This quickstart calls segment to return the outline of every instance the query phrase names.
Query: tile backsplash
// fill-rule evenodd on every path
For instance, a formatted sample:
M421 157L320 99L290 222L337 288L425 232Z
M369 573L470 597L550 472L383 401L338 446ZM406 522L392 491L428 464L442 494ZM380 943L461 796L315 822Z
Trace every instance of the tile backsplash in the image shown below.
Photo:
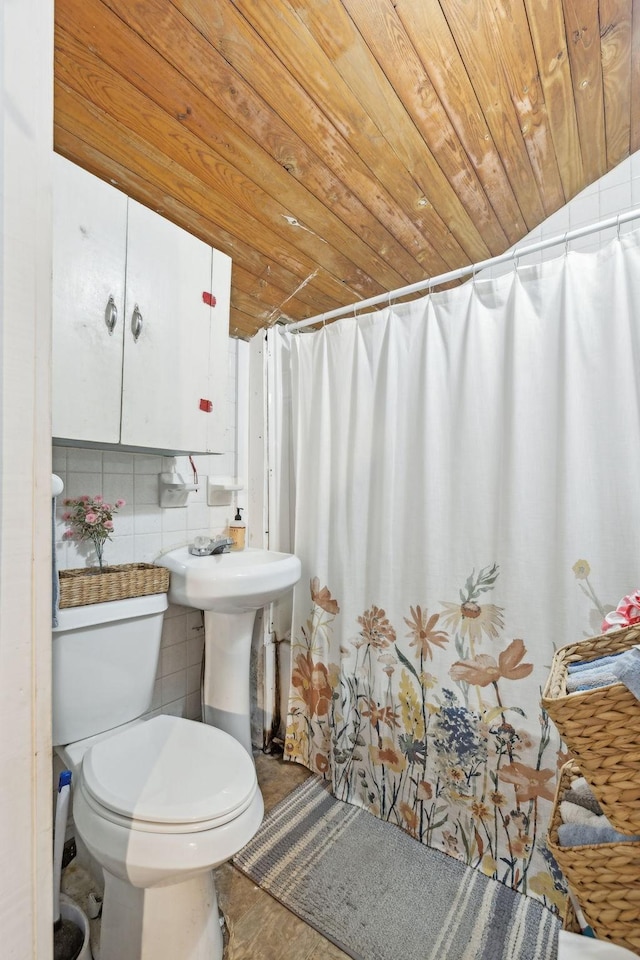
M248 425L244 420L245 403L238 403L237 382L246 383L246 377L237 375L239 367L248 362L248 344L230 339L226 438L224 454L193 457L198 474L198 490L189 494L187 507L163 508L159 507L158 474L174 469L191 482L192 470L188 457L168 457L95 448L52 446L52 470L64 481L64 491L56 503L55 552L58 569L95 566L95 553L89 543L62 539L68 525L62 520L64 498L100 494L110 503L121 497L127 504L114 515L114 532L105 545L104 560L109 565L136 562L153 562L160 553L193 540L195 536L223 534L237 504L246 508L247 490L238 491L231 506L207 506L207 476L238 476L246 482L245 441ZM161 653L156 678L152 711L200 719L200 680L204 643L203 617L200 612L171 604L164 618Z

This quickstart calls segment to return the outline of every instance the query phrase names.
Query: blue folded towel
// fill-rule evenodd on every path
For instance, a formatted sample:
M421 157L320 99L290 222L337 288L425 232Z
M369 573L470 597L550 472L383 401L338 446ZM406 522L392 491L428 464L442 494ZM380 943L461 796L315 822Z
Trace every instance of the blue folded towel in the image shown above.
M569 693L593 689L603 686L620 682L609 666L606 665L601 667L590 670L584 670L567 676L566 683L567 692Z
M567 669L567 673L572 674L604 666L608 666L619 658L620 654L610 654L588 661L580 661L568 664Z
M633 647L618 656L615 663L610 668L615 677L627 687L636 699L640 700L640 649Z
M558 837L560 846L567 847L571 846L601 844L605 843L634 842L640 841L640 835L625 835L615 830L603 816L606 822L604 826L580 823L563 823L558 828Z

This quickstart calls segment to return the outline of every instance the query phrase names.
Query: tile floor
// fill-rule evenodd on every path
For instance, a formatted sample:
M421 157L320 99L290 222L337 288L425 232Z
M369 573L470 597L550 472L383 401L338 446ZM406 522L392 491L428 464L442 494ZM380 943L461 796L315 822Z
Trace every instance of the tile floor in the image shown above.
M226 919L225 960L348 960L348 956L310 927L305 924L227 862L216 871L216 881L220 906ZM309 776L309 771L300 765L284 761L279 757L257 753L255 757L257 773L264 800L266 812ZM73 861L63 872L62 889L87 912L88 897L94 888L88 875ZM99 960L99 920L91 920L91 945L95 960Z

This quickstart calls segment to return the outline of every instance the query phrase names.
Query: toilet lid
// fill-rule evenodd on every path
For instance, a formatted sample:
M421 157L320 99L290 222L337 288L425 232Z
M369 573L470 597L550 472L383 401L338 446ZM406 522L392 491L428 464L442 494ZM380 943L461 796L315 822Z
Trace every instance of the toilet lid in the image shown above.
M224 732L211 726L177 717L161 715L126 729L95 744L84 756L82 774L84 789L109 818L119 822L121 818L132 821L131 826L152 830L163 824L183 832L200 830L219 825L239 815L250 803L257 789L255 770L252 760L240 743Z

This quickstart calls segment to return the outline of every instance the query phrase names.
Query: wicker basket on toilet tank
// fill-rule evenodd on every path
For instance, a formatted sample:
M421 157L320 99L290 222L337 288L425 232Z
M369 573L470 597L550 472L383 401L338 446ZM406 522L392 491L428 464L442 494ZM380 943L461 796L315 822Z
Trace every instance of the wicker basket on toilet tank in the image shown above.
M169 585L170 574L167 569L149 563L130 563L106 568L101 572L97 569L78 568L58 571L60 588L59 605L62 608L85 605L167 592Z
M635 625L564 646L556 652L542 698L542 703L573 756L578 760L582 771L612 825L622 833L640 834L640 703L624 684L617 683L582 692L566 693L567 665L625 651L640 643L640 625Z

